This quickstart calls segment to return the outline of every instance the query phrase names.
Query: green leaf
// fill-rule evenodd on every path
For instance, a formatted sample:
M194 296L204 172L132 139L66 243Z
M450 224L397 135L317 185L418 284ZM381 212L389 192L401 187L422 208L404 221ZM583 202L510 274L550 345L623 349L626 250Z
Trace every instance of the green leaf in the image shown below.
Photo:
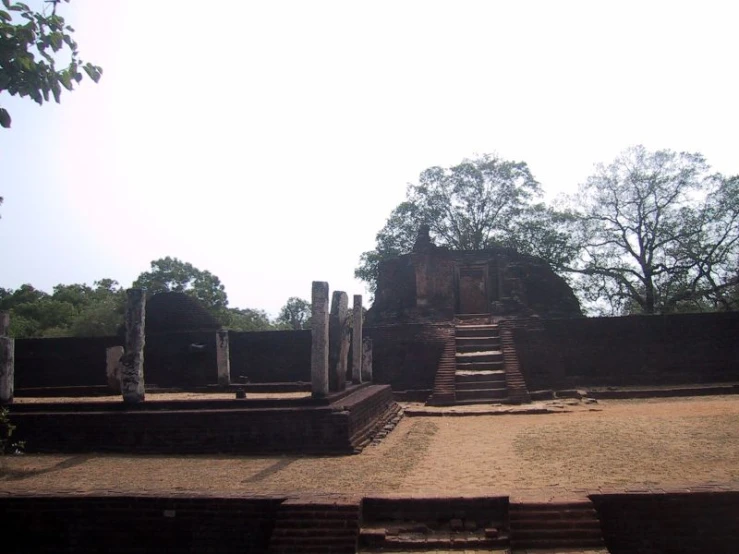
M59 80L64 87L68 90L73 90L73 86L71 80L71 76L69 72L68 71L64 71L59 73Z
M102 70L98 67L97 67L90 63L88 63L83 66L84 70L87 74L95 83L99 82L101 76Z
M3 5L8 9L10 9L10 0L2 0Z
M11 21L12 18L11 17L9 13L3 10L0 10L0 19L2 19L6 21Z
M11 118L7 110L3 108L0 108L0 127L6 128L10 128L11 126Z

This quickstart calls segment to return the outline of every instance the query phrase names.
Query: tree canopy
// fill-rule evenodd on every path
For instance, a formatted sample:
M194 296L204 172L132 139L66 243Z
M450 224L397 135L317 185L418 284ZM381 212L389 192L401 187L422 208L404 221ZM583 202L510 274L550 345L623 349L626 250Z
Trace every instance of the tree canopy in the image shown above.
M557 265L570 260L574 253L566 232L558 227L567 218L537 201L542 192L540 185L533 176L526 163L505 160L494 154L485 154L448 168L434 166L420 173L418 184L408 184L405 200L392 211L384 226L376 235L376 248L361 255L359 267L355 271L355 276L367 282L370 290L374 291L380 261L411 251L420 225L425 224L429 226L431 237L437 245L462 250L482 249L496 245L513 247L520 251L539 255Z
M133 283L133 287L146 288L149 296L160 292L179 292L187 294L197 299L207 308L214 312L224 309L228 306L228 300L225 288L218 277L206 270L201 270L186 262L168 256L151 262L151 270L147 272L142 272Z
M310 329L311 320L311 303L298 297L290 297L281 309L276 322L289 329L296 330Z
M596 171L580 188L570 205L575 221L580 254L566 270L579 274L578 287L585 300L598 303L609 313L666 313L683 310L730 309L736 305L730 294L737 281L739 242L739 186L737 177L728 178L713 172L700 154L663 150L649 152L641 145L622 152L611 164L597 166Z
M4 91L22 97L29 97L40 105L49 101L51 96L59 104L62 88L71 91L83 78L83 72L97 83L103 73L100 67L81 59L77 43L73 39L74 29L66 23L63 17L57 13L57 6L61 0L49 0L45 2L48 7L41 12L34 11L25 3L2 0L0 11L0 93ZM9 112L0 105L0 127L9 128L12 122ZM61 69L56 69L61 56L65 56Z

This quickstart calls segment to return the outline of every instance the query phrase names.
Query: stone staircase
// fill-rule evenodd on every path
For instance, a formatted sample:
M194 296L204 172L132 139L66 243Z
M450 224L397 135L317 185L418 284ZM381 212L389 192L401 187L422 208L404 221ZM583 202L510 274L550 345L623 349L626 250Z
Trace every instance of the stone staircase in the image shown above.
M455 396L456 404L468 404L502 402L506 401L508 396L505 367L498 325L487 323L470 323L460 321L455 328Z
M590 500L585 499L581 501L537 503L510 503L509 508L509 518L511 545L513 551L541 549L557 549L558 553L578 549L605 549L601 526L594 506Z

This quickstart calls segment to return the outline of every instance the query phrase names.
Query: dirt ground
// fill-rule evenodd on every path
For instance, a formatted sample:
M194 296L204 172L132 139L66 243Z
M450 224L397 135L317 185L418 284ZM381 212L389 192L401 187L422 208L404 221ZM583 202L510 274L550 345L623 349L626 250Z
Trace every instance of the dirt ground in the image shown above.
M234 392L220 393L192 393L188 392L168 393L151 393L147 392L145 397L147 402L167 401L215 400L235 400ZM16 397L13 403L22 404L47 403L99 402L104 403L111 402L121 402L121 395L104 396L68 397ZM247 393L247 399L284 399L303 398L311 396L311 392L259 392L257 393Z
M601 411L577 411L556 414L449 417L406 417L378 446L369 446L360 455L337 457L295 456L157 456L92 454L7 456L0 460L0 493L47 492L187 492L239 494L295 494L302 493L454 495L511 494L517 496L560 497L607 489L628 490L671 488L687 485L739 487L739 395L694 398L602 401L596 405Z

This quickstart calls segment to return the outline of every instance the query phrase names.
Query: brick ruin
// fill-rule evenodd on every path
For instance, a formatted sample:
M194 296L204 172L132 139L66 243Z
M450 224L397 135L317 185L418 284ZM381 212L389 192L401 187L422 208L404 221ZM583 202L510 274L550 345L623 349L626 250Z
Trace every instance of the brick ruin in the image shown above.
M578 301L569 285L554 272L544 260L519 253L512 249L499 247L476 251L458 251L435 246L428 237L428 227L422 227L412 253L380 262L375 300L367 315L367 325L378 325L404 323L440 323L453 321L457 316L485 315L495 317L530 316L551 317L578 317L582 315Z

